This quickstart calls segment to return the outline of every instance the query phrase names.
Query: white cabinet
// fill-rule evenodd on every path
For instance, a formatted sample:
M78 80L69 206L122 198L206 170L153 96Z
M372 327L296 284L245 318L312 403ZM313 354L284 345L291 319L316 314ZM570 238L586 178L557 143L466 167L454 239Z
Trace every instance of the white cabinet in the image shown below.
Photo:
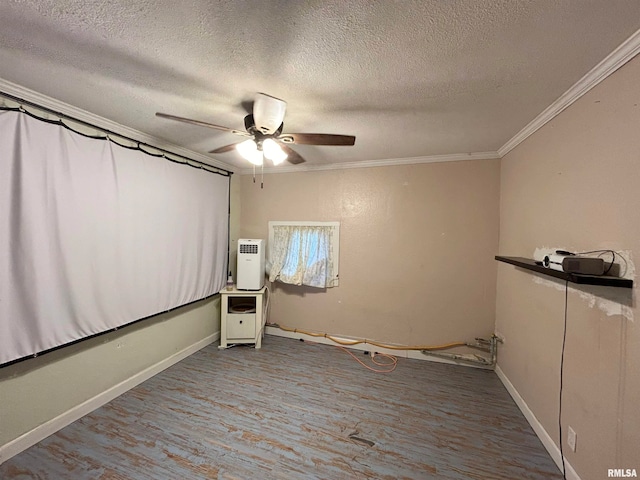
M247 343L255 344L255 348L261 348L261 342L264 335L264 326L266 322L265 299L266 286L256 291L237 290L234 285L233 290L224 290L220 292L221 296L221 335L219 348L226 348L231 344Z

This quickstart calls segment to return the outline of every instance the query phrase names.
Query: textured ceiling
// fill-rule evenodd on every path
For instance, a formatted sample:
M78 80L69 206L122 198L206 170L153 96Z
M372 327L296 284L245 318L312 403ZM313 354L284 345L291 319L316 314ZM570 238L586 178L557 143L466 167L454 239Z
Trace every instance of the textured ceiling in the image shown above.
M9 81L191 150L204 152L239 139L232 134L174 122L153 116L156 110L242 129L243 102L259 91L288 101L285 131L352 134L358 138L354 147L295 146L310 165L496 151L640 27L640 3L636 0L483 0L356 1L242 0L196 1L150 0L3 0L0 4L0 78ZM237 167L247 166L234 152L211 157Z

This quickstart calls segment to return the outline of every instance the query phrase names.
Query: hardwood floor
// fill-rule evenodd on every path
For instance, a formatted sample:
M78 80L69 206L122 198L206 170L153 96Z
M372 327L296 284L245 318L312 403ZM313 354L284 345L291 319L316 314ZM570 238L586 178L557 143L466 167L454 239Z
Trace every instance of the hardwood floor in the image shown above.
M417 360L399 359L397 369L389 374L377 374L362 367L346 353L334 347L266 335L261 351L246 346L219 351L215 343L168 369L1 465L1 479L320 479L545 479L563 478L494 372Z

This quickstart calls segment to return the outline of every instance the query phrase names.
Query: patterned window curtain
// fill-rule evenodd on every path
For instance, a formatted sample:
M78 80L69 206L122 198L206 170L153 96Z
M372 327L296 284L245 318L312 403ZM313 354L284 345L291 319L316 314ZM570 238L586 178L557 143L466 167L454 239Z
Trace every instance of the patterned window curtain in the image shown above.
M332 238L334 227L330 226L314 226L280 225L274 227L271 251L272 256L269 280L298 285L304 285L321 288L333 287L337 282L334 273L334 267Z

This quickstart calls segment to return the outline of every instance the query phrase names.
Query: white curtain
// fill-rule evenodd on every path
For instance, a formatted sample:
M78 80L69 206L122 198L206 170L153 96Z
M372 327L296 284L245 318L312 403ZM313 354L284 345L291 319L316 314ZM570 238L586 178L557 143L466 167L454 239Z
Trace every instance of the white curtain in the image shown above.
M334 252L332 239L334 226L326 226L274 225L273 230L273 237L270 249L270 281L279 281L285 283L323 288L332 287L338 284L334 269Z
M57 125L34 119L21 112L0 112L0 364L60 346L206 297L220 290L225 280L228 234L228 178L121 147L109 141L86 138Z

